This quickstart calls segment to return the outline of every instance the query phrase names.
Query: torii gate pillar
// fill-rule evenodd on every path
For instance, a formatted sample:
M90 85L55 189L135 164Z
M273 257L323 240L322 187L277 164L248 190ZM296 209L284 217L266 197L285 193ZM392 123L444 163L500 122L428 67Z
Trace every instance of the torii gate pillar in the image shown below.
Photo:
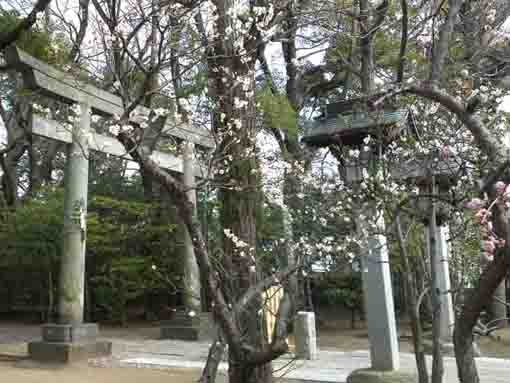
M81 104L80 122L73 127L73 142L68 147L65 175L64 227L61 266L59 275L60 281L59 285L58 306L59 323L66 324L79 324L83 323L84 303L84 279L85 273L86 225L88 182L88 169L89 165L88 154L88 134L90 130L90 117L91 111L89 105Z
M40 361L69 363L91 356L111 355L111 342L97 340L99 332L97 324L91 323L83 323L86 235L87 231L86 226L89 157L88 148L88 142L90 134L91 107L83 102L80 106L80 121L73 126L72 143L68 145L68 151L65 174L64 224L62 254L59 278L58 309L58 324L45 324L42 329L42 341L32 342L28 345L29 355L34 359Z

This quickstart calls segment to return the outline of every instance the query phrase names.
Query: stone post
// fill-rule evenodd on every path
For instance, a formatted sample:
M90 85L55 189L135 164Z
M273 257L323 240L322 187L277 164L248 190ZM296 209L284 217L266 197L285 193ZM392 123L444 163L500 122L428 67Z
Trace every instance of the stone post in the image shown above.
M437 282L436 288L438 289L439 293L441 308L440 313L440 338L443 343L448 344L452 344L452 339L455 319L452 301L451 288L449 269L449 251L448 247L449 231L448 226L437 226L435 235L436 239L436 269L438 274L436 278ZM430 254L430 235L429 231L433 228L427 227L426 234L427 254Z
M315 317L315 312L309 312L299 311L294 323L295 347L295 354L296 358L300 359L313 360L317 359L318 355L316 336Z
M376 225L379 233L373 234L367 229L367 223L362 216L357 223L358 229L367 243L368 254L362 254L362 276L368 332L370 346L371 368L367 368L355 370L347 377L347 383L385 383L389 382L416 383L417 379L416 374L399 371L400 362L394 306L386 237L383 235L385 227L383 213L364 210L367 217L376 217Z
M62 255L59 278L60 278L58 300L59 323L66 324L79 324L83 323L84 303L85 254L86 244L86 226L88 179L88 138L90 129L91 109L87 104L80 104L81 113L79 123L73 126L73 142L68 147L68 153L66 165L65 185L64 220Z
M42 341L30 342L28 346L29 355L37 361L68 363L73 362L96 356L111 355L111 342L97 340L98 332L98 325L91 323L83 323L84 305L86 230L87 200L88 184L88 141L90 129L91 113L90 105L80 104L80 122L73 126L72 141L68 148L65 176L65 192L63 241L59 280L58 305L59 324L47 324L42 326Z
M367 238L368 246L368 254L362 254L362 275L366 314L370 346L371 362L372 369L379 371L387 371L398 370L400 365L399 353L394 305L389 260L386 237L382 234L372 234ZM380 233L384 232L385 227L383 215L378 212L377 225ZM367 235L364 229L366 222L358 220L358 227ZM370 211L364 213L369 217L373 217Z
M184 300L186 308L199 314L202 310L201 303L201 286L200 273L196 259L192 242L187 229L183 230L184 234L183 243L184 241L184 271L185 283ZM183 158L183 181L185 186L188 190L187 195L194 205L196 211L196 193L195 186L194 163L194 147L193 143L186 142L184 145Z

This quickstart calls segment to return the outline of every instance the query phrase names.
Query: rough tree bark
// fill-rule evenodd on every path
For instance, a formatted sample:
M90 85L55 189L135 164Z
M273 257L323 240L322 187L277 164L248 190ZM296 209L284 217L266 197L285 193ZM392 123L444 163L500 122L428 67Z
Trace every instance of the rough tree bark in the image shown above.
M420 321L418 301L416 284L413 275L409 262L409 258L405 244L405 240L402 229L400 215L396 215L396 222L397 236L399 247L400 255L406 286L408 303L407 307L408 313L411 323L414 350L418 373L419 383L429 383L427 366L423 344L423 334Z
M259 276L254 258L256 246L256 211L260 196L258 175L260 170L256 156L256 110L255 89L256 39L238 35L238 31L228 32L236 22L236 2L229 0L215 0L215 4L218 18L216 23L217 33L213 38L207 51L207 63L210 91L215 102L213 117L213 128L216 135L221 138L220 151L229 161L220 179L221 183L229 186L221 189L219 197L221 202L220 220L224 229L231 230L235 240L224 236L223 249L230 286L231 303L238 301L257 281ZM253 364L248 361L245 354L233 352L229 341L229 382L234 383L272 382L272 368L270 363ZM261 317L257 314L261 308L261 297L257 296L236 315L235 320L238 330L254 348L261 349L267 348ZM248 245L240 249L235 245L236 237ZM235 38L242 39L241 50L235 42Z
M232 159L222 183L236 186L223 188L220 193L221 208L220 217L223 228L230 229L235 236L247 244L249 248L256 249L256 212L260 199L258 175L260 171L255 154L256 117L254 93L254 71L246 70L246 66L232 61L228 67L232 72L250 80L251 97L240 87L228 90L224 87L222 79L217 76L214 71L210 72L211 78L217 79L215 89L221 104L220 110L226 114L225 121L232 121L229 127L220 121L221 117L216 113L215 121L217 132L226 138L227 129L236 129L235 139L224 139L222 153ZM245 256L240 253L246 249L236 247L235 242L225 237L223 246L224 255L232 269L226 271L231 279L233 296L231 298L234 303L257 281L256 263L252 257L254 250ZM237 355L229 352L229 382L234 383L270 382L272 378L271 363L259 366L252 366ZM264 348L265 337L263 333L262 321L258 313L261 307L260 299L256 299L238 315L237 322L240 329L254 346ZM248 102L244 110L235 107L236 99ZM210 62L209 68L225 69ZM235 127L235 121L241 121L241 129ZM247 155L247 150L252 153Z
M222 359L226 349L225 344L221 338L221 331L218 327L217 334L211 345L209 349L208 356L205 367L202 372L201 378L199 380L200 383L215 383L219 365Z

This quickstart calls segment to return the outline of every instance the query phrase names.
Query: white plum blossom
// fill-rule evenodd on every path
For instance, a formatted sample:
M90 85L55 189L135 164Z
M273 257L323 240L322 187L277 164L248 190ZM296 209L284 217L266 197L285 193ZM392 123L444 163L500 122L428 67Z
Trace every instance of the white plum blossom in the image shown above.
M115 124L110 126L109 126L108 130L110 134L116 136L120 133L121 129L121 127L119 125Z
M236 236L230 229L226 228L225 230L224 228L224 235L229 239L230 239L236 248L244 248L248 247L248 244Z
M247 107L248 105L248 101L246 100L241 100L240 98L236 97L234 99L234 108L239 109L243 109Z
M241 129L242 127L242 123L240 119L235 119L233 120L233 124L235 128L236 129Z

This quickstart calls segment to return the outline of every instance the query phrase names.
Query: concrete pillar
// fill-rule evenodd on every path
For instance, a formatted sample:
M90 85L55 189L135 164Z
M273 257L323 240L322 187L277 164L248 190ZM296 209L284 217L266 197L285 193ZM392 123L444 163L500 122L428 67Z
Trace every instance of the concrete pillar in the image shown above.
M86 224L88 181L88 139L90 127L91 112L90 105L80 104L81 113L79 123L73 126L73 141L68 147L68 153L65 174L65 187L64 220L62 256L59 278L60 278L58 300L58 306L59 322L63 324L79 324L83 322L84 304L85 254L86 242Z
M440 318L440 339L446 343L451 343L453 334L455 317L452 302L451 287L449 269L449 251L448 247L449 231L448 226L437 226L435 235L436 239L436 269L438 273L437 278L437 285L436 287L439 291L441 305ZM427 254L430 255L430 235L429 231L431 228L427 226L426 233Z
M184 302L187 309L200 313L202 309L201 304L201 286L200 273L196 259L192 242L187 230L184 230L184 254L185 258L184 263L185 290L183 293ZM183 159L183 183L188 190L187 192L188 198L192 201L195 206L195 215L196 213L196 193L195 186L194 163L194 144L187 142L184 144Z
M372 369L382 371L399 370L400 364L396 323L389 260L386 237L381 234L373 234L365 228L367 223L358 219L358 226L367 241L368 247L368 254L362 254L362 275L366 314L370 346L371 362ZM382 213L378 213L377 224L379 233L383 233L385 228ZM366 216L374 217L373 212L365 211Z
M294 325L295 345L295 354L296 358L300 359L313 360L317 359L318 355L316 336L315 313L311 312L300 311L297 314Z

